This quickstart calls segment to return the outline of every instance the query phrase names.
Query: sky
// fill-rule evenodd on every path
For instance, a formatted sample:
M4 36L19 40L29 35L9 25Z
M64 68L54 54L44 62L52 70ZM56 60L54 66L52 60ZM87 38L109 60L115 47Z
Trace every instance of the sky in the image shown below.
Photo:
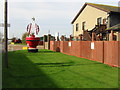
M60 35L64 35L68 36L72 34L73 30L73 26L72 26L71 22L76 15L84 4L86 2L100 4L104 4L109 5L118 6L118 4L119 0L7 0L9 1L8 6L8 23L10 23L10 27L8 29L8 38L17 37L17 38L21 38L23 33L27 32L26 31L26 28L29 23L31 23L32 19L30 18L35 17L36 19L36 23L39 25L40 29L39 35L40 37L44 35L44 34L48 34L49 30L51 35L52 33L53 37L58 31ZM3 1L5 0L0 0L0 23L3 23L4 21L4 5ZM2 32L3 34L4 28L2 27L0 27L0 32Z

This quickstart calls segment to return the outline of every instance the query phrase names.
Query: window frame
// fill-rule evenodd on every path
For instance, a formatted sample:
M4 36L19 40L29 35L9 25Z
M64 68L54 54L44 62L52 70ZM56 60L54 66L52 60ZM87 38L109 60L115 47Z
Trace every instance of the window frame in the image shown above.
M82 29L84 32L86 25L86 21L82 22Z
M78 31L79 27L79 25L80 24L76 23L76 31Z
M101 25L102 23L102 17L98 17L100 18L97 18L97 25Z
M107 23L107 18L105 18L103 19L103 23L105 26L108 22Z

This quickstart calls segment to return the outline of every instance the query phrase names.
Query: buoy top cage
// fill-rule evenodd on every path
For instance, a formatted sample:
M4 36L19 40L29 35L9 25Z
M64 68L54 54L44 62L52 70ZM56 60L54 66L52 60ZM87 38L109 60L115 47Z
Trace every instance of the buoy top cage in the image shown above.
M38 35L39 31L39 27L35 22L35 18L33 16L32 21L32 23L28 24L27 27L27 31L29 36L34 35Z

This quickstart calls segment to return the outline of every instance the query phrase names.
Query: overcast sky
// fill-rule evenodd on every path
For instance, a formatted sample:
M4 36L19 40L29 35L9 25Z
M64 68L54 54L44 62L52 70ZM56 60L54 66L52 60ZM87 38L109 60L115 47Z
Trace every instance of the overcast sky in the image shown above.
M118 4L119 0L82 0L84 1L80 0L8 0L9 2L9 13L8 18L9 16L9 22L11 25L11 27L9 29L9 38L16 36L16 37L21 38L22 35L25 31L26 33L26 26L31 22L31 18L34 17L36 18L36 22L40 27L40 31L39 36L43 36L44 34L48 34L49 29L52 35L55 35L56 32L59 32L61 36L62 35L66 35L68 36L73 33L72 32L73 28L72 27L71 22L75 16L84 4L85 2L101 4L105 4L109 5L118 6ZM4 21L3 16L3 0L0 0L0 23L3 23ZM3 28L0 28L0 32L3 32Z

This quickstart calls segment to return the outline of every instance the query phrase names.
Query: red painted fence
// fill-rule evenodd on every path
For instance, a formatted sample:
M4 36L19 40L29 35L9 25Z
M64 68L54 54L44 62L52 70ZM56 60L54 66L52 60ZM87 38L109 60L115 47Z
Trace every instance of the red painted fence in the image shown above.
M57 51L59 51L65 54L71 55L84 58L100 62L113 66L118 67L120 67L120 41L93 41L95 42L87 41L50 41L50 50ZM91 43L95 44L93 45L93 49L90 48L92 48L91 45L92 47Z

